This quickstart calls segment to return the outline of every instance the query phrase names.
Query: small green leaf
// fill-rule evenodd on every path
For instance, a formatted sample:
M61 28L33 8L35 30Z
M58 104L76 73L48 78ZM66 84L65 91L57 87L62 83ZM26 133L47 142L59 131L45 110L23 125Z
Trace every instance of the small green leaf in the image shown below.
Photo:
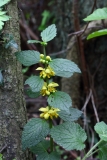
M6 14L7 12L6 11L2 11L0 8L0 16Z
M53 39L56 35L56 28L55 24L53 24L51 25L41 32L41 36L43 41L46 42L47 42Z
M103 29L92 33L88 35L87 40L92 39L90 38L94 38L100 36L107 35L107 29Z
M2 158L4 157L2 156L4 155L0 154L0 160L4 160Z
M41 43L41 41L35 40L28 40L27 42L28 44L33 43Z
M101 8L97 9L91 14L84 19L82 20L87 21L91 21L96 20L107 19L107 8L102 8L100 9Z
M31 98L36 98L40 96L40 92L34 92L30 89L26 89L28 90L25 90L25 93Z
M11 18L9 16L5 15L1 15L0 17L0 21L7 21Z
M70 97L67 93L59 91L56 92L52 94L48 97L48 101L49 105L53 107L58 108L61 110L67 110L71 105L72 107L72 102Z
M54 152L53 152L49 154L47 151L50 146L50 141L47 141L45 140L41 142L35 146L30 148L30 151L37 155L37 160L60 160L60 157L58 153Z
M72 122L64 122L64 123L59 125L52 128L50 133L52 137L57 144L61 146L66 150L72 150L76 149L77 150L81 150L85 148L85 146L84 142L86 139L87 138L86 135L85 131L81 128L79 124Z
M24 130L22 133L22 147L23 149L30 148L33 146L37 145L39 142L43 141L43 139L48 135L50 128L49 130L49 125L46 121L39 118L31 118L33 119L29 120L27 124L25 125Z
M100 160L107 160L107 142L104 142L104 141L97 147L99 147L98 154Z
M26 85L27 83L30 87L33 93L34 92L39 92L41 90L44 83L44 80L38 76L32 76L28 78L25 82Z
M30 50L26 51L16 52L15 54L19 62L23 64L25 66L30 66L39 62L40 60L40 53L36 51Z
M1 7L9 2L11 0L1 0L0 3L0 7Z
M62 158L60 156L57 152L53 151L55 152L51 152L49 156L49 160L60 160Z
M82 114L82 112L75 108L73 108L69 107L71 108L64 110L60 110L62 111L58 112L60 118L61 118L65 121L70 121L70 122L78 120L78 119Z
M107 141L107 126L103 121L98 123L97 123L94 128L97 133L98 133L100 138L101 138L101 140Z
M33 153L38 155L44 152L48 152L47 151L50 146L50 141L46 140L43 140L43 141L37 144L37 145L30 148L30 151L33 152Z
M0 21L0 30L1 30L4 24L4 22Z
M58 58L56 59L55 59L50 62L49 63L50 66L54 71L57 76L66 77L70 77L74 74L72 73L78 72L76 73L81 73L81 72L77 65L73 62L69 60L65 59Z

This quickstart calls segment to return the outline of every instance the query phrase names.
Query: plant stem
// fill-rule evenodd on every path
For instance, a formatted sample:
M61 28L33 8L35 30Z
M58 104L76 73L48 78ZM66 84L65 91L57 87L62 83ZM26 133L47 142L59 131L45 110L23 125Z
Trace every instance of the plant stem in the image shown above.
M46 52L44 44L43 46L43 53L46 58Z
M54 148L53 143L53 139L50 135L50 148L51 152L52 152ZM52 128L53 124L52 126L52 121L53 120L49 119L49 127Z
M84 157L82 160L86 160L86 158L90 157L92 155L92 151L103 141L101 140L95 144Z

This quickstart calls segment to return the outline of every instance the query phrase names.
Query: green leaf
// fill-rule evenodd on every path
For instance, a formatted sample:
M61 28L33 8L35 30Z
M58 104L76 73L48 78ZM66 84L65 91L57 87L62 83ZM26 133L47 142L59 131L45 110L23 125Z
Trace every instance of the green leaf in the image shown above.
M54 71L57 76L66 77L70 77L74 74L72 73L78 72L76 73L81 73L81 72L77 65L73 62L69 60L65 59L58 58L56 59L55 59L50 62L49 63L50 66Z
M6 15L0 15L0 31L3 27L4 23L3 21L7 21L11 18L10 17ZM3 11L0 11L1 14L3 14L1 12Z
M70 122L78 120L78 119L82 114L82 112L75 108L73 108L69 107L71 108L64 110L60 110L62 111L58 112L60 118L61 118L65 121L70 121Z
M84 142L86 139L87 138L86 135L85 131L81 128L79 124L72 122L64 122L63 124L56 126L52 128L50 133L52 137L57 144L61 146L66 150L72 150L76 149L77 150L81 150L85 148L85 146Z
M30 87L33 93L34 92L39 92L41 90L44 83L44 80L38 76L32 76L28 78L25 82L26 85L27 83Z
M54 93L53 93L48 97L48 101L49 105L53 107L58 108L61 110L67 110L71 105L72 107L72 102L70 97L67 93L59 91L58 91Z
M54 152L53 151L50 155L47 151L50 145L50 141L47 141L45 140L39 143L39 144L35 146L30 148L31 152L32 152L37 155L37 160L60 160L60 155L59 157L58 153Z
M0 10L0 16L6 14L8 12Z
M51 25L41 32L41 36L43 41L46 42L47 42L53 39L56 35L56 28L55 24L53 24Z
M27 42L28 44L33 43L41 43L41 41L35 40L28 40Z
M92 33L88 35L87 40L92 39L90 38L94 38L100 36L107 35L107 29L103 29Z
M56 152L55 151L51 153L50 152L49 159L50 160L60 160L61 159L60 155Z
M22 133L22 147L23 149L30 148L31 148L31 147L36 145L44 139L48 134L50 129L49 130L49 125L46 121L39 118L31 118L33 119L29 120L27 124L25 125L24 130Z
M26 89L28 90L25 90L25 93L31 98L36 98L40 96L40 92L34 92L30 89Z
M11 0L0 0L0 7L1 7L9 2Z
M101 138L101 140L107 141L107 126L103 121L98 123L97 123L94 128L97 133L98 133L100 138Z
M38 154L38 155L44 152L48 152L47 151L50 146L50 141L46 140L43 140L43 141L37 144L37 145L30 148L30 151L34 153L34 154Z
M25 66L30 66L39 62L40 60L40 53L36 51L30 50L26 51L16 52L15 54L19 62L23 64Z
M107 142L104 142L104 141L97 147L99 147L98 154L100 160L107 160Z
M7 21L11 18L9 16L5 15L1 15L0 17L0 21Z
M0 160L4 160L2 158L4 157L2 156L4 155L0 154Z
M97 9L91 14L84 19L82 20L87 21L91 21L96 20L107 19L107 8L102 8L100 9L101 8Z

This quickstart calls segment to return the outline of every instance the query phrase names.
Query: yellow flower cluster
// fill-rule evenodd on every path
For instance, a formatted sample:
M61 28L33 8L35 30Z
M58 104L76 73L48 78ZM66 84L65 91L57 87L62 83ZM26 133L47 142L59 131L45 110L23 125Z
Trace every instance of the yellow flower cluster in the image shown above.
M61 111L57 108L53 108L55 107L48 108L50 107L48 106L45 108L41 108L38 110L44 112L40 114L40 117L46 119L50 119L48 118L53 119L54 117L57 118L58 117L58 113L56 112Z
M52 70L50 66L49 65L46 69L41 67L39 67L35 70L41 70L40 75L40 77L45 78L47 77L48 78L52 77L50 76L55 76L55 72Z
M51 57L49 56L45 56L42 54L40 54L40 62L42 63L46 63L47 64L51 61Z
M60 86L56 83L52 82L48 84L47 84L45 81L41 91L40 92L42 96L49 95L51 94L49 93L54 93L56 91L55 87Z

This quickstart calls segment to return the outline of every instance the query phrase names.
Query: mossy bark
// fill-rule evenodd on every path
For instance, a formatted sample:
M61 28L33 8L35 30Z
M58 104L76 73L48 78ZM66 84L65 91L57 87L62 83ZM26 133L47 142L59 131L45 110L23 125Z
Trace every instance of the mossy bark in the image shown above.
M0 48L0 69L2 69L4 85L0 87L0 151L2 151L3 156L5 160L11 160L15 158L17 160L30 160L28 153L29 152L23 152L21 148L21 137L23 126L25 125L26 121L26 114L25 101L23 95L23 78L21 65L19 63L16 59L14 52L16 52L16 48L12 48L4 49L1 45ZM18 24L18 15L17 4L16 0L11 0L11 2L7 5L5 9L6 9L8 14L12 18L5 25L4 30L4 34L9 33L13 35L15 40L20 47L19 25Z

